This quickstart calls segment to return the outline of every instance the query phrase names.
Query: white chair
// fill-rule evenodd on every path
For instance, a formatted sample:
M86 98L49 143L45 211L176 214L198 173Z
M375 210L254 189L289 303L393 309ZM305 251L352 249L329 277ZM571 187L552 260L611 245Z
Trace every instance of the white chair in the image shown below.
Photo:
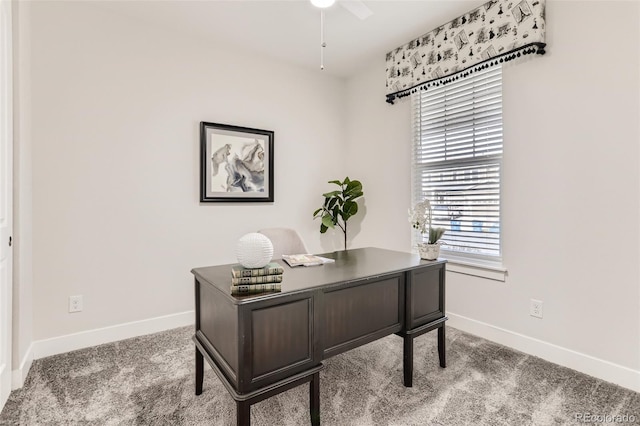
M267 228L257 231L270 239L273 245L274 250L273 259L281 259L283 254L300 254L309 253L301 237L294 229L288 228Z

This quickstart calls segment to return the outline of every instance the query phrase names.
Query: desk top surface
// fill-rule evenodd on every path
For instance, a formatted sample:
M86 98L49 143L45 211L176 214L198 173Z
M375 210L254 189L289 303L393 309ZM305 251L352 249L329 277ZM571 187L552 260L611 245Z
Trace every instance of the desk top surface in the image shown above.
M328 287L365 279L371 279L420 267L445 263L445 260L428 261L420 259L419 255L377 248L360 248L351 250L320 254L321 256L335 259L335 263L330 263L319 266L306 266L290 267L282 260L276 260L284 269L281 292L269 293L241 296L234 296L230 294L232 264L195 268L191 271L200 282L205 282L218 288L235 303L239 304L267 298L280 297L289 294L319 287Z

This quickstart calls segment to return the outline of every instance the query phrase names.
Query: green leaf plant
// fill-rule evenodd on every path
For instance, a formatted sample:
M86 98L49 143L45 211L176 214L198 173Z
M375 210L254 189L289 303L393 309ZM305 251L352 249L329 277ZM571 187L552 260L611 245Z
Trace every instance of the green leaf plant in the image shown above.
M327 182L337 185L340 189L323 194L324 200L322 207L318 208L313 214L314 219L321 218L320 233L325 233L329 228L333 229L337 226L341 229L344 234L344 249L347 250L347 221L358 212L358 205L356 199L363 196L362 185L360 181L356 180L350 180L347 176L344 181L334 180Z

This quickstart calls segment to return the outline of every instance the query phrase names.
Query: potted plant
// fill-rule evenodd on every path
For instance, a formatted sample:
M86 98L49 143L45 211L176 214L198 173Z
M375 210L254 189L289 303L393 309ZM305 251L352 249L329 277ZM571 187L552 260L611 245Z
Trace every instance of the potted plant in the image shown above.
M419 254L422 259L430 260L434 260L438 258L440 251L440 239L446 231L441 227L432 228L432 208L429 200L425 199L414 206L414 208L409 210L409 220L413 228L418 230L420 234L427 237L427 242L422 242L418 243Z
M328 182L338 185L340 189L323 194L324 200L322 207L318 208L313 214L314 218L321 218L320 232L325 233L328 228L334 228L338 226L344 234L344 249L347 250L347 220L358 212L358 205L355 200L363 195L362 186L361 182L357 180L350 180L347 176L342 182L338 180L333 180Z

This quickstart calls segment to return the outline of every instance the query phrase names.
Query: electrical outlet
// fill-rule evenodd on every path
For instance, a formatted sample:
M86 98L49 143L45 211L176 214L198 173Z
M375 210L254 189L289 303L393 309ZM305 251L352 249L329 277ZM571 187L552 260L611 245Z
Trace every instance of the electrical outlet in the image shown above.
M532 299L530 301L530 315L534 317L541 318L543 318L543 301Z
M69 313L80 312L82 311L83 307L83 300L81 295L77 295L75 296L70 296L69 299Z

